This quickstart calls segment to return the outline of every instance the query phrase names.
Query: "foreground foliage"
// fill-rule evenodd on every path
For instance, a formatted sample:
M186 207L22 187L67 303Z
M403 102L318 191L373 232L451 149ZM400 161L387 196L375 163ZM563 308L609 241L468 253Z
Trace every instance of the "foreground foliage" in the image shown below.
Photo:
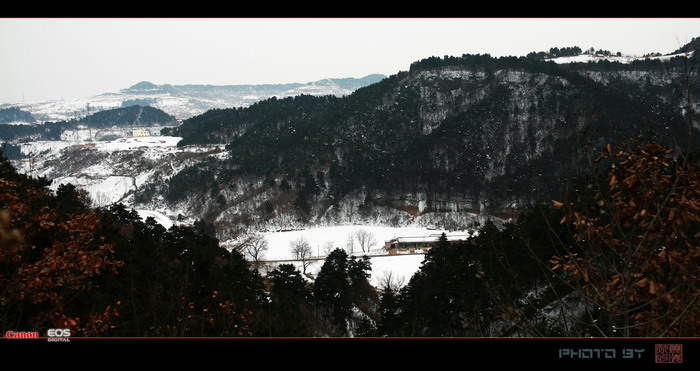
M554 201L553 207L537 206L500 229L490 222L482 226L477 236L451 243L444 236L427 254L418 272L404 285L388 281L378 289L369 285L370 259L351 256L342 248L331 251L314 281L291 265L281 264L264 277L236 250L224 250L205 225L164 227L151 218L142 220L136 212L118 204L97 211L86 206L86 194L67 184L54 193L48 190L49 181L18 174L6 160L0 160L0 325L6 329L44 332L50 328L70 328L73 336L552 336L700 336L698 265L700 261L700 164L658 143L607 148L600 159L605 171L578 180L562 202Z
M48 328L71 328L73 336L239 336L252 334L256 325L249 320L260 305L263 296L261 278L253 272L240 254L221 249L216 239L191 227L175 227L167 230L150 218L143 222L135 211L129 211L122 205L115 205L102 211L88 208L86 195L71 185L61 186L55 194L46 188L50 181L19 175L4 158L0 164L0 321L4 329L39 331L43 336Z
M567 210L566 220L574 226L574 235L578 252L555 257L552 262L572 278L585 297L598 305L609 317L607 321L610 328L600 330L627 336L700 336L700 285L698 271L700 264L700 164L681 158L673 159L673 150L659 144L647 144L632 147L625 145L612 149L609 145L601 159L612 161L604 183L591 186L596 190L593 208L584 209L575 203L557 205Z
M401 290L390 288L383 290L378 336L700 336L700 285L698 279L700 260L700 165L660 144L648 143L632 146L623 145L614 150L609 146L599 160L607 171L581 179L572 188L564 202L554 201L553 208L539 207L520 215L519 219L500 230L488 222L476 237L457 243L442 242L428 253L421 268Z

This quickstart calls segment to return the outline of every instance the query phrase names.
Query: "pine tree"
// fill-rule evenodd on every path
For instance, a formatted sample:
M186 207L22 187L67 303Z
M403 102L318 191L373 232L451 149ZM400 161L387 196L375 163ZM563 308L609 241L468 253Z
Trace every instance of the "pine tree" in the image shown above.
M426 255L420 270L413 275L409 282L401 291L399 298L400 316L404 326L402 330L403 336L484 336L485 330L479 321L489 308L488 293L483 281L479 278L483 273L480 252L471 240L448 243L446 236L439 243L437 247L430 250Z
M351 294L351 287L347 271L348 265L348 257L346 251L338 248L332 251L327 257L315 281L312 292L314 300L321 312L321 316L327 316L327 319L335 331L339 334L346 334L347 330L347 322L350 316L350 310L352 305Z
M380 297L381 298L378 312L379 318L377 326L377 336L400 336L401 332L402 322L399 314L400 306L398 300L398 294L391 288L385 288Z
M307 300L310 294L307 287L307 283L300 272L292 264L281 264L267 276L271 283L270 298L271 302L270 305L269 336L308 336L312 334L310 316L311 314L309 309Z

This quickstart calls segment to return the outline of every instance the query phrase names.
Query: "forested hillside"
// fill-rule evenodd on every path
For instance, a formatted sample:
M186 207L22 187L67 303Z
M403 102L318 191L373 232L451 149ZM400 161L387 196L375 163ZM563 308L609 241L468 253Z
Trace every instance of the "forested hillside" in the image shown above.
M293 198L301 219L309 221L333 220L362 206L375 210L395 209L414 210L418 213L476 211L485 203L495 213L505 213L520 206L536 204L564 192L575 178L591 172L591 159L604 145L641 137L686 149L690 139L696 147L699 135L688 135L689 130L697 133L698 123L685 107L698 105L697 87L686 82L691 67L697 64L697 56L640 61L628 64L612 62L558 64L538 58L494 57L487 55L466 55L459 57L429 58L416 62L407 70L341 98L303 96L262 101L247 108L214 110L185 121L173 134L184 137L179 146L204 143L226 145L228 158L202 163L198 169L212 175L208 188L223 202L208 211L224 224L229 207L245 213L262 205L247 205L239 194L251 195L239 187L230 192L232 185L257 179L255 193L265 192L276 211L276 199ZM290 187L286 191L276 188L284 179ZM163 184L161 193L175 184ZM262 219L273 217L275 212L268 212Z
M89 131L91 139L102 137L99 130L112 129L118 129L126 132L134 128L172 126L178 124L173 117L158 109L147 106L134 105L126 107L107 110L95 113L76 120L39 123L35 124L33 120L21 125L5 124L0 124L0 140L13 144L34 141L57 141L65 139L65 133L83 130Z
M367 283L372 263L365 257L349 256L345 250L337 248L327 256L319 273L312 279L290 264L282 264L263 276L236 250L222 249L206 223L165 228L150 217L143 221L136 212L118 204L97 210L86 206L86 194L71 186L61 186L56 193L47 190L48 181L18 174L4 158L0 164L0 288L3 293L0 303L0 324L6 328L44 333L49 328L70 328L72 336L463 336L475 337L506 336L699 336L698 267L700 252L700 222L698 218L700 167L696 157L673 156L674 151L661 145L644 143L606 149L601 155L611 161L596 173L576 181L579 186L556 201L523 212L518 220L500 229L488 221L475 237L451 243L444 237L426 255L422 266L405 286L389 277L377 288Z
M24 123L32 123L36 121L32 114L15 107L0 110L0 123L11 123L15 122Z

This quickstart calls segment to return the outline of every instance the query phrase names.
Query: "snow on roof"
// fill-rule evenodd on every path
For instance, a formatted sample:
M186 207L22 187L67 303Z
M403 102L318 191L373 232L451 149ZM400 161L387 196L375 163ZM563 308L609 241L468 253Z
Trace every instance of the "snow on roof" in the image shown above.
M439 234L432 234L425 236L415 236L397 237L386 242L392 243L394 242L403 243L433 242L438 241L441 235ZM446 234L447 240L451 241L465 240L472 236L469 234Z

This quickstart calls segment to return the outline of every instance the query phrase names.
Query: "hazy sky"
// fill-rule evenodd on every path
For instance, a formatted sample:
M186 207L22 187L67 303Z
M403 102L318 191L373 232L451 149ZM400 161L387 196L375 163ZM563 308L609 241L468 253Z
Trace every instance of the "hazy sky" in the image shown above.
M0 19L0 103L14 103L37 100L85 97L120 90L141 81L149 81L158 84L249 84L307 82L329 77L360 77L374 73L390 75L407 70L412 62L432 56L486 53L496 56L523 56L532 51L545 51L552 47L580 46L583 50L592 47L626 54L641 55L654 52L670 53L700 34L700 18L557 18L538 19L532 18L241 18L209 19L172 18L164 19L111 18L103 19Z

